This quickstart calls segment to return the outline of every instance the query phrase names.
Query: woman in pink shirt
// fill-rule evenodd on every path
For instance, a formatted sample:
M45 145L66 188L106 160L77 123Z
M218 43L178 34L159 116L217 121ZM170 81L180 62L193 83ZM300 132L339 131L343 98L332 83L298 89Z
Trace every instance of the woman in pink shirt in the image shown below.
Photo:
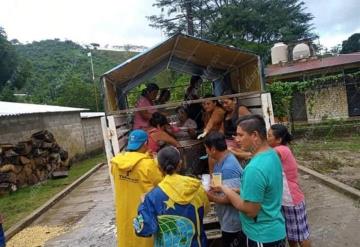
M152 154L157 153L162 145L172 145L176 147L180 147L180 145L178 141L172 136L167 132L166 128L170 126L166 117L160 113L159 112L155 112L152 116L149 122L151 126L148 131L149 138L148 139L148 147Z
M268 142L271 147L273 147L278 154L281 160L283 168L283 191L282 212L285 218L287 237L290 247L294 247L299 245L302 247L310 247L310 242L309 237L310 237L305 204L304 195L300 188L298 181L298 172L296 160L288 145L292 139L292 137L285 126L280 124L273 124L268 133Z
M154 101L156 98L159 91L159 87L155 84L153 83L149 83L143 91L135 106L137 108L153 106L154 105ZM133 129L144 129L144 130L148 129L150 125L149 121L153 113L157 111L156 109L146 109L148 110L144 110L135 112Z

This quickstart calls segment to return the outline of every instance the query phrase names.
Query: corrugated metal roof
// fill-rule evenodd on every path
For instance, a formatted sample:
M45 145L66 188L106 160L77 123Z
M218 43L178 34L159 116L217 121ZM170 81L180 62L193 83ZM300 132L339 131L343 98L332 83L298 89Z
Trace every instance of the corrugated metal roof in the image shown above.
M105 116L105 113L103 112L81 112L80 114L81 118L89 118L100 117Z
M60 106L46 105L33 104L8 102L0 101L0 116L4 116L19 115L35 113L41 113L62 112L75 112L86 111L90 109L80 108L64 107Z
M282 65L272 65L268 66L265 70L266 77L284 76L287 75L307 71L323 69L325 68L346 65L356 63L360 63L360 53L351 53L349 54L341 54L337 56L324 58L320 59L311 60L303 62L297 62L292 64L286 65L280 66Z

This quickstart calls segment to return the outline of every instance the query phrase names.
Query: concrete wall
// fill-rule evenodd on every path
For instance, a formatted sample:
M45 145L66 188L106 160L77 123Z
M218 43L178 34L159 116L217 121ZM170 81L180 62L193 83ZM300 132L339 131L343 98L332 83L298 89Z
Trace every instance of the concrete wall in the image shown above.
M310 91L305 94L306 107L307 115L308 122L312 123L327 119L345 119L349 117L348 110L348 105L346 91L346 86L337 86L331 87L324 88L317 90Z
M20 115L1 117L0 120L0 143L12 143L14 144L20 141L28 140L33 133L46 129L53 133L54 136L59 145L69 152L69 158L72 158L76 155L83 154L86 152L84 135L79 112L66 112L62 113L56 112L58 113L43 113Z
M103 149L104 145L104 143L101 126L100 117L94 117L90 118L82 118L81 121L82 123L85 142L85 148L87 153L99 151L99 150Z

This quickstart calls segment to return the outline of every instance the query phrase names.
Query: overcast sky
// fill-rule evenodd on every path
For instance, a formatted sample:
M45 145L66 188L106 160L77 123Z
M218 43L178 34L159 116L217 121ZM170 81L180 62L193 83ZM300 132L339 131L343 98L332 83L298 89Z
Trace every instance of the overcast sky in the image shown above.
M9 39L17 39L21 42L56 38L72 40L79 43L88 43L95 42L104 45L119 45L128 44L152 46L167 38L159 31L148 26L148 20L144 17L159 12L158 8L152 7L153 0L103 0L99 1L89 0L0 0L0 25L5 29ZM313 21L316 33L320 35L320 43L326 46L331 47L342 42L355 32L360 32L360 0L305 0L307 11L312 13L316 17Z

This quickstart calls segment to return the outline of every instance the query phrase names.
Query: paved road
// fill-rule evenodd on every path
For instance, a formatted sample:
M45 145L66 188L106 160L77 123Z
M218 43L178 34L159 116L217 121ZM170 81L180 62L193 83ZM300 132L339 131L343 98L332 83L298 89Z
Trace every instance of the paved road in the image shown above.
M304 192L307 205L312 242L314 247L339 247L341 246L356 247L360 246L360 201L355 201L344 195L338 192L333 190L326 186L319 183L306 174L301 177L300 183Z
M107 166L103 166L79 186L41 217L33 224L48 225L50 224L71 226L66 233L46 242L45 247L74 246L81 247L110 246L108 247L116 246L114 216L113 198Z
M114 220L113 201L110 183L107 173L107 167L105 166L100 169L46 213L36 221L32 225L68 226L67 232L46 242L45 247L64 246L94 247L97 246L115 246L115 235ZM302 175L300 180L302 187L305 192L311 231L312 242L314 247L333 247L346 246L353 247L360 246L360 202L355 202L347 197L317 182L307 175Z

